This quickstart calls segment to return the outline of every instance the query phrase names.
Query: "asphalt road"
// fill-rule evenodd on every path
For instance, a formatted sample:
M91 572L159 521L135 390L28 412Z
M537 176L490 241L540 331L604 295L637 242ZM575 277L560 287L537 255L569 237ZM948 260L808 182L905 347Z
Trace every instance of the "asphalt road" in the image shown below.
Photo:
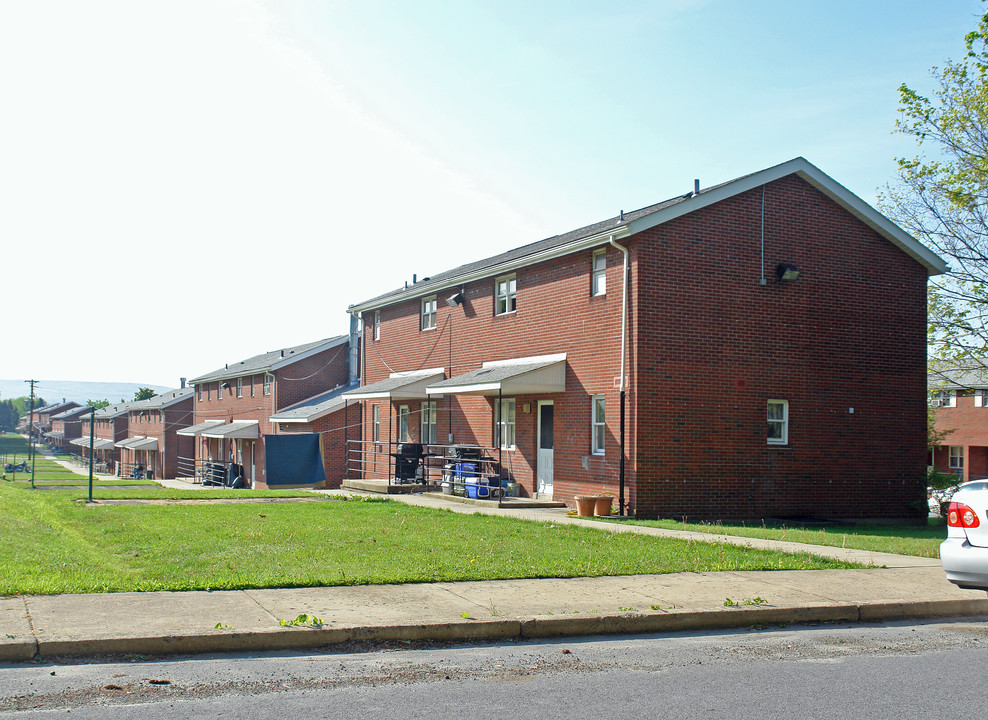
M736 633L596 637L492 645L351 647L326 653L204 656L156 660L134 657L0 666L0 713L28 719L70 713L73 718L155 718L234 717L246 720L271 717L346 718L565 718L862 718L961 717L984 705L984 676L988 665L988 617L949 622L897 623L754 629Z

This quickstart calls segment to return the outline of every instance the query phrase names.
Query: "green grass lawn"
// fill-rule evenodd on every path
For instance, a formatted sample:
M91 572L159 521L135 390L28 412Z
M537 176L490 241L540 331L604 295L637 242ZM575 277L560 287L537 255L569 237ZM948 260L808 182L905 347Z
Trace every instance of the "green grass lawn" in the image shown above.
M845 568L854 566L805 554L794 555L746 549L734 546L661 539L573 526L419 508L385 500L338 500L302 503L204 503L153 505L87 505L85 485L62 490L32 490L27 483L0 482L0 594L41 594L134 591L255 588L612 575L693 571ZM99 484L99 498L254 497L306 495L273 491L202 491L180 492L164 489L116 489Z
M706 524L684 523L672 520L631 520L622 522L676 530L684 530L778 540L836 547L843 547L880 552L935 558L939 558L939 547L946 536L946 527L943 519L931 519L925 526L880 526L874 525L797 527L781 525Z

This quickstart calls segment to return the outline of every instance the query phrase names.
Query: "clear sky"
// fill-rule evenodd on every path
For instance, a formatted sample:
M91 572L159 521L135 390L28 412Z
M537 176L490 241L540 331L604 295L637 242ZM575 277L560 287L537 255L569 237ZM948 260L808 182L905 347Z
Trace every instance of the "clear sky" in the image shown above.
M963 38L986 7L976 0L656 0L652 2L569 0L254 0L0 0L0 237L6 306L0 377L136 382L169 386L255 354L348 332L347 306L437 272L689 191L696 177L709 186L801 155L869 202L894 175L894 156L914 154L912 141L892 134L900 82L929 92L929 67L963 55Z

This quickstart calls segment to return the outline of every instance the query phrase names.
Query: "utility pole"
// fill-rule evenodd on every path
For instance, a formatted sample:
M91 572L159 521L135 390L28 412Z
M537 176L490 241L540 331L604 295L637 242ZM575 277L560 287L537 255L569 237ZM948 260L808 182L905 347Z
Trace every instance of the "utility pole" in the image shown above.
M31 486L33 490L35 488L34 477L34 470L35 466L34 459L33 440L32 442L33 434L34 388L37 381L32 379L24 381L30 383L30 401L29 424L28 428L29 432L29 457L31 460L32 469L31 474Z
M93 503L93 461L94 439L95 415L96 406L92 406L90 412L90 426L89 449L89 486L88 502Z

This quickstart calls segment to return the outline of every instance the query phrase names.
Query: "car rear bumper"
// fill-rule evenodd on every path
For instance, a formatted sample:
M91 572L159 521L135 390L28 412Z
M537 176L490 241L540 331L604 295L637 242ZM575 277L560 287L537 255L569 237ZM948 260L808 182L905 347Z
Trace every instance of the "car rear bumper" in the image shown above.
M949 581L963 588L988 590L988 548L971 545L965 537L949 537L940 545L940 556L943 568Z

